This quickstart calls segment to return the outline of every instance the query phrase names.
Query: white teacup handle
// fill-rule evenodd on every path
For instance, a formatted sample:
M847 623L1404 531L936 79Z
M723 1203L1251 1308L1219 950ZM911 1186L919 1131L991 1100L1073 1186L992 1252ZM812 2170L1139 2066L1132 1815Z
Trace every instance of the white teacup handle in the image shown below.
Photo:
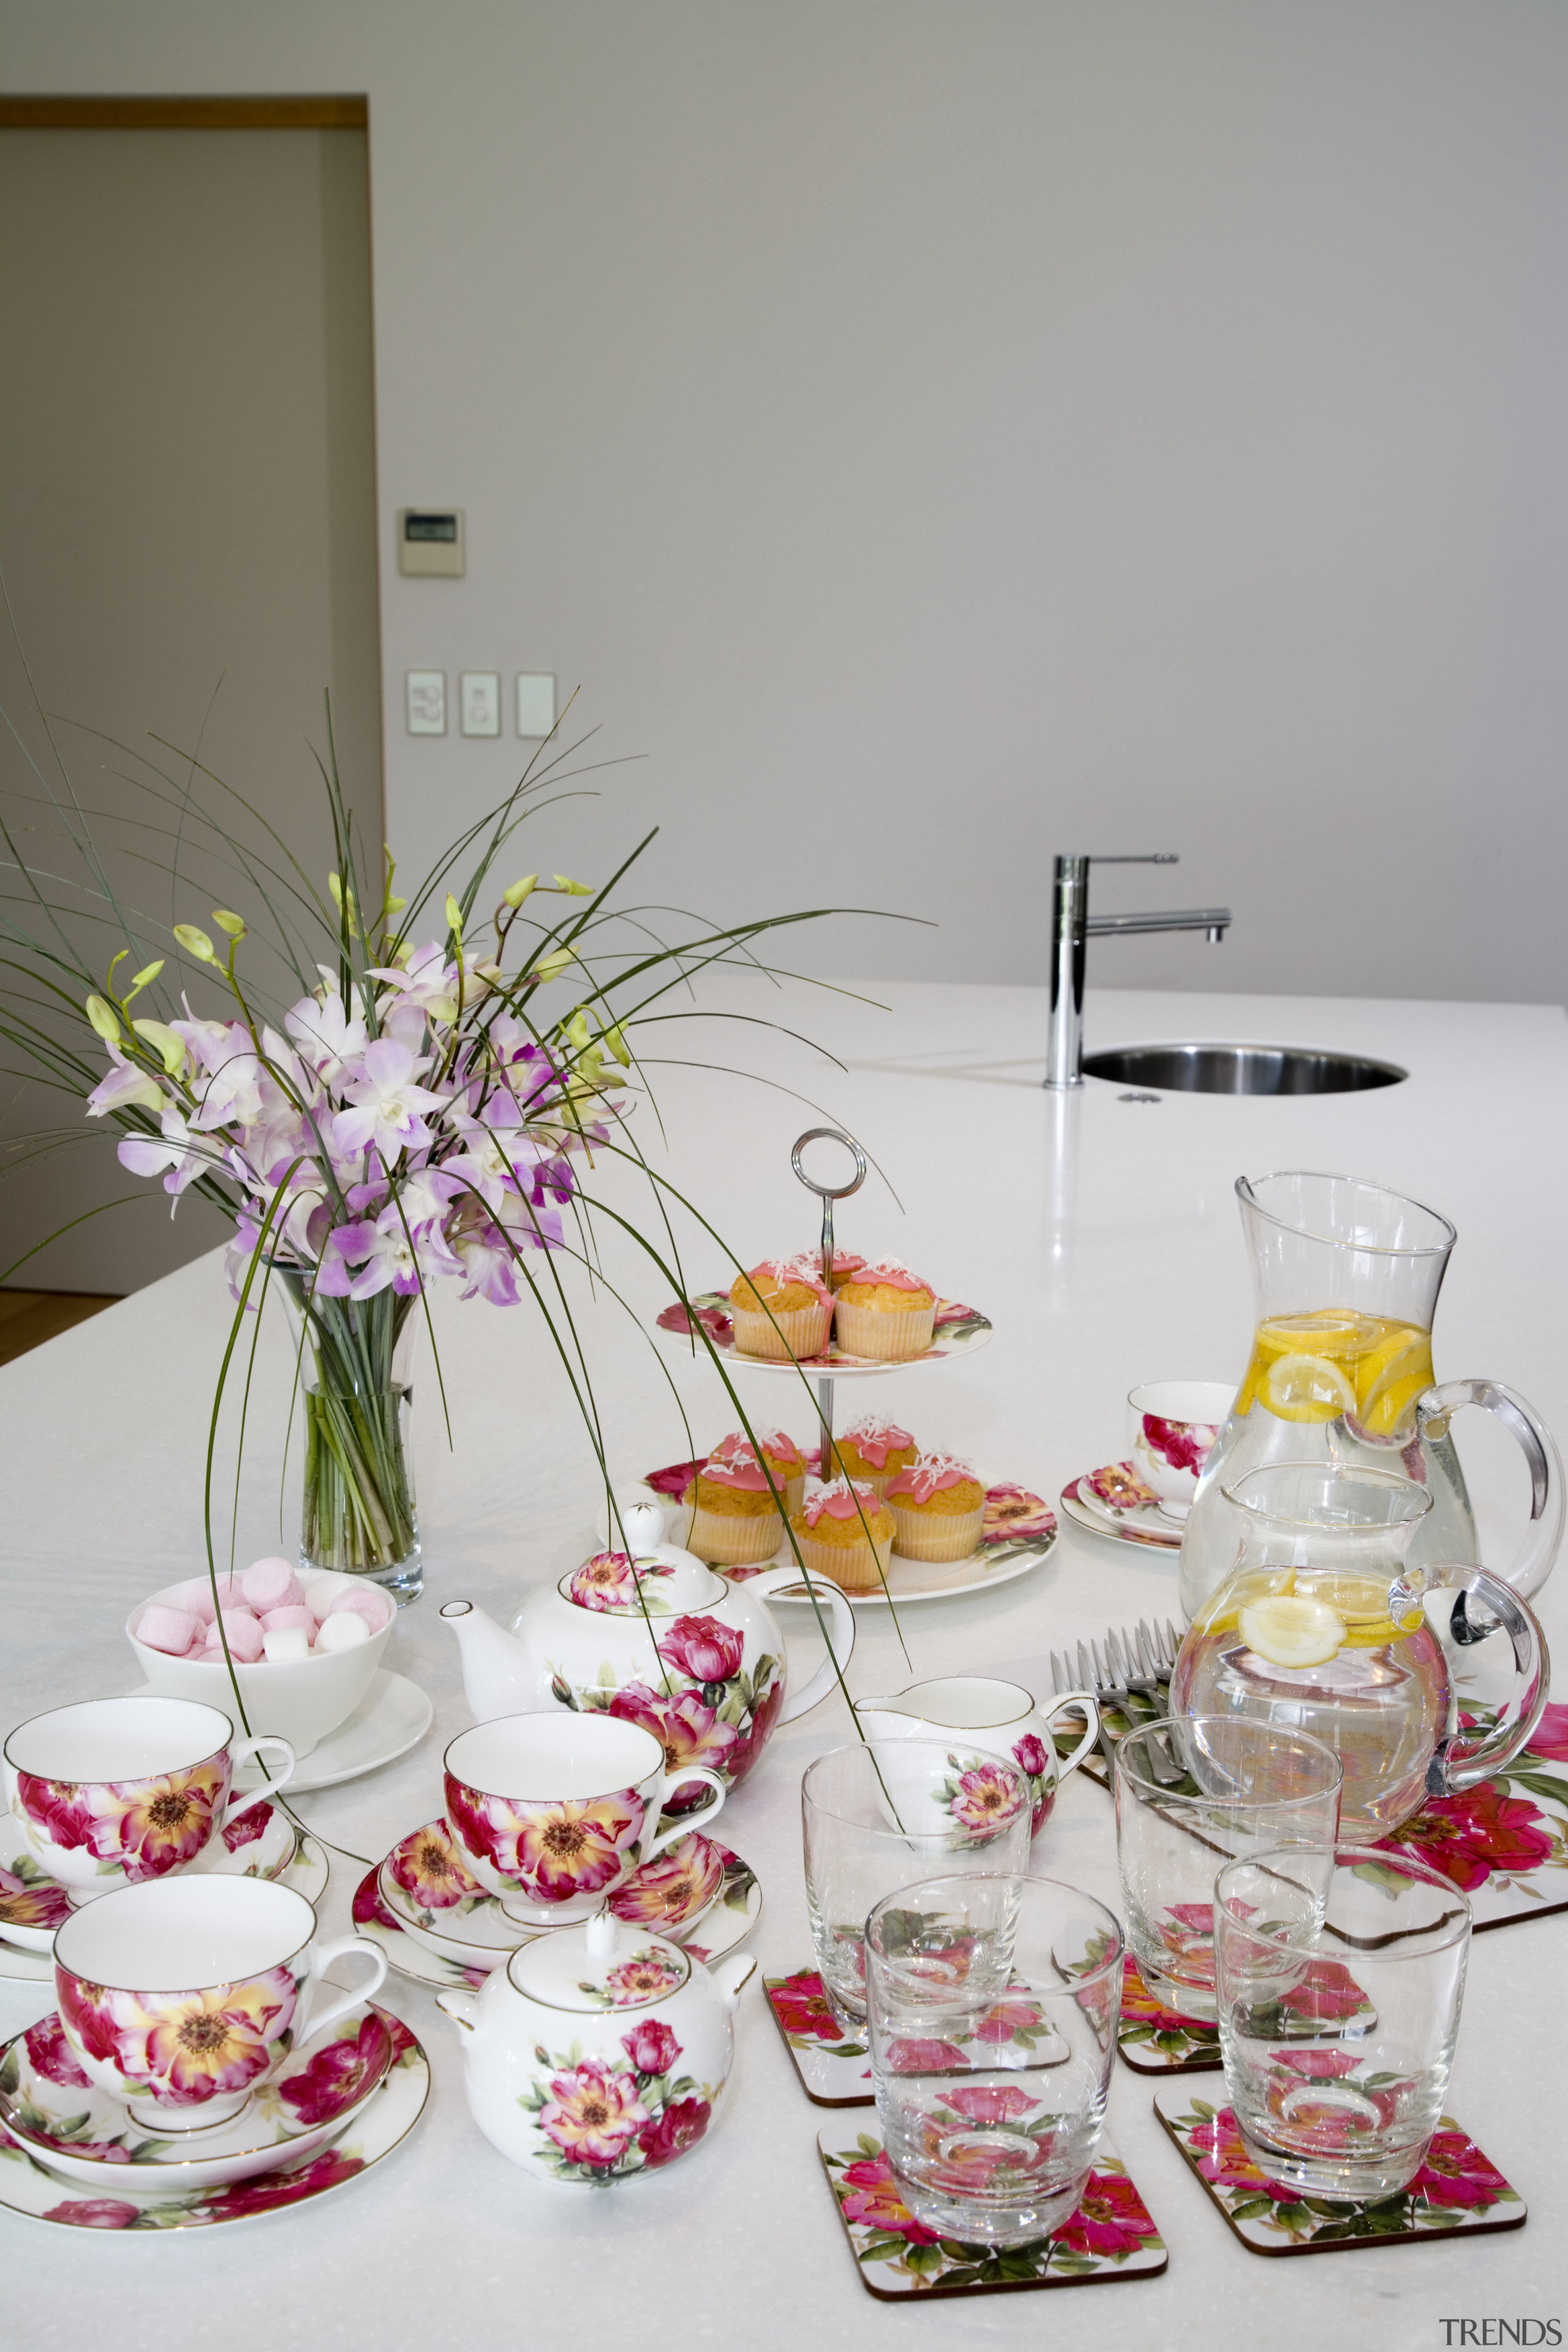
M857 1630L855 1613L842 1589L828 1580L809 1575L791 1563L764 1570L761 1576L748 1580L749 1591L763 1595L789 1584L798 1588L803 1582L828 1603L832 1628L828 1655L799 1693L787 1696L777 1722L783 1726L810 1710L828 1696L854 1651Z
M262 1734L231 1743L230 1751L232 1773L236 1778L240 1768L264 1748L280 1748L285 1760L280 1777L265 1778L261 1787L230 1804L218 1826L220 1831L259 1802L279 1795L290 1780L297 1765L295 1751L290 1742L279 1735Z
M383 1984L388 1969L387 1954L378 1946L354 1934L348 1934L316 1948L310 1964L305 2024L295 2035L293 2048L298 2051L350 2011L373 1999ZM339 1957L364 1955L373 1964L371 1975L356 1988L341 1995L317 2014L317 1996L327 1968Z
M1060 1712L1068 1707L1084 1712L1087 1719L1084 1733L1066 1760L1058 1759L1057 1766L1057 1786L1060 1786L1078 1767L1100 1738L1100 1708L1096 1695L1087 1690L1060 1694L1048 1704L1041 1706L1039 1711L1048 1729Z
M710 1769L694 1765L665 1774L658 1801L662 1809L675 1790L695 1780L707 1783L714 1790L716 1801L696 1817L682 1816L659 1833L642 1853L641 1861L644 1864L682 1838L699 1830L705 1835L725 1801L728 1792L719 1774Z

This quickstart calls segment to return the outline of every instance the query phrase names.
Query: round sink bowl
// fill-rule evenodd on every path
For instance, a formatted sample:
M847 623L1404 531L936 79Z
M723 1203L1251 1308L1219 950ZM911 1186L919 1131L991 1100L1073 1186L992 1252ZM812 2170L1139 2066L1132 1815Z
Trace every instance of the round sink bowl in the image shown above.
M1083 1075L1144 1088L1250 1096L1321 1095L1384 1087L1405 1080L1407 1071L1387 1062L1333 1051L1227 1043L1193 1042L1131 1045L1084 1055Z

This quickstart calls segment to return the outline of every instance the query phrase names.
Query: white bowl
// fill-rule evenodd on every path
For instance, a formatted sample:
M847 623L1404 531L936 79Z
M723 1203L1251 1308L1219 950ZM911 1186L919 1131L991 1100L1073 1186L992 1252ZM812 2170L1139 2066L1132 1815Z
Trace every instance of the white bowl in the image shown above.
M390 1595L385 1595L389 1611L387 1624L348 1650L283 1662L237 1663L234 1668L252 1733L275 1733L289 1740L298 1758L308 1754L353 1713L364 1696L382 1658L396 1612ZM173 1599L190 1580L145 1597L132 1612L126 1622L126 1633L151 1689L158 1694L202 1701L234 1716L234 1695L227 1666L221 1661L174 1657L141 1643L135 1630L146 1607ZM317 1577L301 1579L313 1589L324 1583L329 1591L357 1588L362 1580L332 1571L321 1571Z

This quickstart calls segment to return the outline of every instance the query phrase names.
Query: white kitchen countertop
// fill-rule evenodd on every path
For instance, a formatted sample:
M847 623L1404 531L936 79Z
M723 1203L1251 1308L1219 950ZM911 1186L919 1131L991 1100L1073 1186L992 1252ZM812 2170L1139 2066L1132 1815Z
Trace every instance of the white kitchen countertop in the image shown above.
M148 2238L52 2230L0 2212L0 2305L7 2342L29 2352L103 2342L121 2352L272 2352L326 2344L552 2347L606 2342L850 2348L909 2343L1236 2347L1261 2343L1439 2347L1443 2316L1568 2316L1568 2233L1557 2103L1568 2091L1560 2016L1568 1916L1477 1938L1450 2105L1531 2207L1523 2232L1282 2262L1256 2258L1234 2241L1151 2114L1154 2082L1117 2066L1109 2124L1171 2251L1161 2280L947 2303L940 2318L873 2303L858 2283L814 2147L827 2113L806 2103L754 1980L742 1999L731 2105L705 2147L663 2173L598 2192L532 2188L477 2135L463 2103L457 2036L425 1991L392 1976L385 1993L431 2053L434 2093L421 2128L384 2167L326 2202L230 2229ZM1289 1165L1347 1171L1405 1190L1449 1214L1460 1234L1436 1322L1437 1377L1501 1377L1568 1432L1568 1272L1559 1228L1568 1145L1568 1025L1562 1009L1090 992L1089 1044L1199 1035L1355 1048L1408 1067L1405 1085L1356 1097L1256 1100L1172 1096L1138 1105L1095 1083L1066 1106L1043 1095L1044 998L1027 989L878 986L886 1012L805 990L733 982L725 1001L832 1042L848 1075L729 1024L668 1050L752 1061L855 1129L899 1188L906 1216L873 1183L838 1214L845 1245L898 1254L994 1321L994 1342L965 1362L899 1371L854 1396L1054 1500L1066 1479L1122 1453L1124 1393L1144 1379L1238 1377L1252 1323L1234 1178ZM201 1566L201 1481L211 1391L230 1311L216 1259L205 1258L0 1371L4 1516L0 1727L45 1706L132 1685L123 1617L147 1591ZM593 1458L531 1312L459 1304L451 1294L435 1314L457 1447L447 1451L427 1346L416 1381L426 1597L401 1619L384 1661L430 1688L437 1721L415 1754L367 1779L298 1801L310 1826L368 1858L438 1810L440 1748L468 1719L439 1602L471 1597L505 1621L525 1580L560 1573L592 1547ZM999 1671L1047 1693L1049 1650L1144 1613L1175 1614L1175 1555L1138 1553L1065 1528L1047 1566L992 1593L900 1611L909 1666L885 1612L865 1620L849 1679L864 1694L940 1671ZM819 1112L765 1087L671 1068L660 1090L675 1146L661 1161L747 1261L814 1238L815 1207L788 1173L788 1144ZM808 1964L796 1792L803 1766L849 1728L837 1698L781 1732L722 1832L761 1872L765 1906L752 1946L769 1972ZM603 1297L584 1321L614 1460L625 1477L686 1452L668 1389L620 1308ZM285 1350L281 1330L263 1332L241 1497L238 1559L276 1549ZM1117 1900L1110 1800L1075 1780L1036 1851L1036 1866ZM1489 1556L1503 1559L1523 1513L1524 1476L1505 1439L1459 1423ZM667 1355L702 1445L733 1424L710 1371ZM810 1409L772 1376L748 1374L751 1407L809 1434ZM44 1990L0 1985L0 2029L10 2034L50 2005ZM666 1285L612 1252L611 1269L646 1315L666 1301ZM340 1931L359 1868L335 1859L324 1923ZM1539 1603L1549 1636L1568 1630L1568 1569ZM694 1289L726 1280L717 1251L692 1244L686 1266ZM298 1467L290 1473L281 1548L298 1538Z

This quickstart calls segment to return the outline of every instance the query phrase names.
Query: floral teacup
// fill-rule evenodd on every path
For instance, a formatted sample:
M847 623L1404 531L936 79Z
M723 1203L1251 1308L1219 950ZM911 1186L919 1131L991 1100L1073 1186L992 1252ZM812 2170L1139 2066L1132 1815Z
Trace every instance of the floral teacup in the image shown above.
M727 1794L719 1772L687 1763L669 1772L662 1746L647 1729L614 1717L553 1711L503 1717L479 1725L452 1741L444 1757L446 1820L466 1867L513 1920L535 1928L582 1920L601 1908L631 1873L689 1832L689 1822L658 1830L661 1811L676 1790L700 1781L714 1791L701 1822L708 1832Z
M195 1874L121 1888L72 1916L56 1933L54 1973L61 2026L75 2055L93 2084L127 2103L132 2118L160 2132L197 2130L231 2119L298 2050L379 1990L387 1970L386 1956L378 1947L352 1934L318 1945L314 1907L294 1890L257 1879ZM363 1954L371 1972L352 1990L320 2005L321 1979L334 1959Z
M1207 1458L1230 1412L1236 1391L1232 1385L1214 1382L1166 1381L1136 1387L1128 1396L1131 1469L1157 1496L1162 1512L1179 1521L1187 1516Z
M179 1870L196 1860L213 1838L246 1811L279 1793L294 1771L294 1749L285 1738L266 1734L237 1741L229 1717L205 1704L162 1696L89 1701L37 1716L12 1731L4 1747L6 1800L30 1850L54 1880L71 1888L78 1902ZM234 1771L264 1747L280 1750L285 1762L279 1775L231 1805L228 1801Z

